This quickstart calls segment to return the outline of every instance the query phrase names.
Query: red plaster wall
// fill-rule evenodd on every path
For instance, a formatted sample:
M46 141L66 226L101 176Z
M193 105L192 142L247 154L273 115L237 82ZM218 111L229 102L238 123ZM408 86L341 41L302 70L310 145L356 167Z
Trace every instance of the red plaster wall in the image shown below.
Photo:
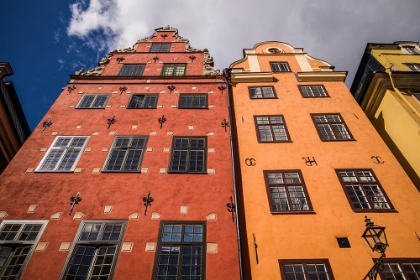
M22 279L57 279L65 263L68 252L59 252L60 242L72 241L81 222L67 215L70 208L69 199L79 190L83 199L73 212L84 212L84 220L103 220L116 219L127 220L132 212L140 212L140 219L128 221L123 242L134 242L132 253L120 252L113 279L151 279L155 258L155 252L145 252L146 242L158 242L159 220L151 220L152 211L159 213L162 220L187 221L206 221L206 215L217 213L217 221L207 221L207 242L218 243L218 254L206 253L206 279L221 279L228 275L233 279L239 279L238 250L235 224L231 219L231 215L226 209L226 204L233 192L229 131L225 132L221 124L224 118L228 118L227 96L217 88L220 84L215 77L192 79L188 75L203 75L204 52L195 52L196 59L190 63L185 77L156 79L151 84L144 79L116 80L82 76L74 81L76 89L69 94L66 87L0 178L0 210L8 213L7 220L49 220L40 241L50 242L45 252L34 252L23 274ZM207 168L215 168L215 174L159 174L160 168L168 168L170 154L162 151L172 146L172 137L167 132L173 132L175 136L204 136L213 131L215 136L208 136L208 148L215 148L215 153L208 153ZM116 136L127 135L148 135L152 132L157 132L157 136L149 136L147 147L153 147L153 151L145 153L141 167L149 169L147 174L133 173L108 173L92 174L93 168L102 168L108 154L101 149L110 147L115 137L108 132L115 132ZM45 154L40 149L51 145L55 138L51 133L56 131L61 136L90 136L86 147L92 148L91 152L83 152L76 168L83 168L82 173L25 173L26 169L38 165ZM121 65L115 60L122 55L125 59L123 63L144 63L151 61L149 73L161 74L152 68L163 66L151 60L157 53L140 53L149 50L150 42L140 42L136 53L115 53L101 76L117 75ZM131 94L111 94L124 84L132 94L166 92L159 95L158 104L164 107L156 109L128 109L119 107L128 104ZM179 109L171 107L178 104L179 93L207 93L211 91L215 92L208 95L208 104L215 107L207 109ZM81 90L85 94L110 94L106 109L74 109L82 97ZM188 62L191 52L183 53L185 43L174 43L176 54L158 53L159 61L170 63ZM142 198L149 192L154 200L145 217ZM53 124L42 133L42 121L52 118ZM38 204L35 213L30 214L26 211L31 204ZM64 212L60 220L49 219L55 212ZM117 122L108 129L107 118L116 117ZM114 205L110 214L103 213L104 205ZM189 206L188 214L180 215L180 206ZM167 119L161 130L158 120L163 114ZM167 87L170 83L176 86L175 92L170 92ZM171 31L165 42L176 40ZM159 35L150 40L163 40ZM132 130L132 125L138 125L138 130ZM194 130L188 130L189 125L194 126ZM82 129L76 129L76 125L81 125ZM94 137L93 132L100 132ZM173 57L179 58L174 62ZM145 71L144 76L150 75Z

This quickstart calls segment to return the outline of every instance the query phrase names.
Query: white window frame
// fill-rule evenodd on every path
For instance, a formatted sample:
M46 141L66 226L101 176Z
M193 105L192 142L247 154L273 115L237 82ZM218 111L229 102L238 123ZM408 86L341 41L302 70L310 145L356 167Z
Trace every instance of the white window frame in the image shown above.
M418 46L410 45L406 45L401 47L404 53L407 54L420 54L420 52Z
M88 142L90 137L88 136L57 136L49 148L47 152L35 170L35 172L73 172ZM67 151L71 149L75 150L79 150L78 154L73 164L70 169L64 170L59 170L57 169L62 162L63 159L66 153L65 152L61 155L56 164L56 165L53 170L48 170L44 168L42 168L44 164L48 159L51 155L52 152L58 150L65 150ZM77 147L73 148L69 147L54 147L59 140L65 138L71 138L72 141L75 138L85 138L85 141L82 147Z
M26 267L45 229L47 224L48 224L48 220L4 220L0 224L0 234L5 225L15 224L21 224L21 227L13 239L14 240L0 240L0 247L8 247L7 244L15 249L26 246L32 246L26 257L19 271L16 275L16 279L19 279ZM33 240L18 240L21 234L23 229L26 224L32 224L41 225L41 228L38 233L36 238ZM0 266L0 278L2 278L5 269L10 257L14 257L11 253L6 261L4 268Z
M109 94L86 94L84 95L83 95L76 107L76 108L81 109L103 109L105 108L110 96ZM99 107L93 107L94 102L95 104L96 99L104 96L106 96L107 97L103 104L103 106ZM83 101L83 99L90 97L90 96L94 96L94 98L91 103L88 107L81 107L81 105Z

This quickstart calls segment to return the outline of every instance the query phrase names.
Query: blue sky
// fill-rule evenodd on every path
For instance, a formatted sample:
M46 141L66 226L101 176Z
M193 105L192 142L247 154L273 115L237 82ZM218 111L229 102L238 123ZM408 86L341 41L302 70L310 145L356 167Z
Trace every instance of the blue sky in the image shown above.
M248 0L216 0L210 1L188 0L74 0L15 0L2 2L0 12L1 39L0 44L0 61L10 63L15 73L7 79L13 81L31 129L43 120L45 114L69 80L69 75L82 68L92 69L107 52L132 46L138 39L151 35L155 28L168 25L178 28L180 36L189 39L193 48L208 48L214 57L216 68L223 69L242 57L242 49L252 47L258 42L272 40L289 43L295 47L301 47L312 56L325 60L336 66L336 70L349 70L346 84L350 86L367 42L391 43L395 41L420 41L420 0L316 0L287 1L283 0L262 0L257 2Z

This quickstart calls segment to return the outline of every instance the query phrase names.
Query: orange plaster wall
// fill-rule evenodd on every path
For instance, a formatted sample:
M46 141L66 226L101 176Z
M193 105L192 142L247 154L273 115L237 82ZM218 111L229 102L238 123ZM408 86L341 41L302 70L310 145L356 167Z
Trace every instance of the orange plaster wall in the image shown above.
M280 279L278 259L305 259L328 258L331 265L335 279L362 279L373 264L372 258L380 255L371 251L361 236L365 228L363 216L367 215L377 224L386 226L390 246L387 251L387 258L420 257L420 245L414 233L420 229L420 195L406 175L353 98L343 82L298 83L293 72L299 72L300 68L293 56L285 55L278 59L273 59L268 56L259 56L261 71L269 71L269 61L288 61L293 73L273 73L278 82L267 83L237 84L233 85L233 95L239 146L240 167L242 174L246 228L248 239L249 261L251 268L252 279ZM315 214L271 214L263 174L263 170L286 170L297 169L301 170ZM378 212L358 213L353 212L334 169L342 168L357 169L372 169L397 212L389 213ZM340 113L356 141L322 142L319 137L309 113ZM276 115L283 114L291 139L293 143L258 143L253 115ZM255 100L249 99L248 86L273 85L279 99ZM297 84L323 84L331 97L325 98L303 98L298 89ZM351 245L351 249L340 249L337 244L336 237L348 237ZM318 166L306 166L302 157L315 157ZM253 236L255 234L258 246L259 264L256 264ZM256 158L257 166L250 167L245 165L245 158ZM380 156L386 163L381 165L372 163L371 156Z

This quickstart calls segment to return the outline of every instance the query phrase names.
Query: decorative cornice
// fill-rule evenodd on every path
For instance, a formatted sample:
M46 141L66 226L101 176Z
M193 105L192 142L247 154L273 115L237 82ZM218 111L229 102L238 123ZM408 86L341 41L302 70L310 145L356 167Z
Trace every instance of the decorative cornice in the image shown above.
M272 72L247 72L237 73L231 72L231 82L235 83L242 82L272 82L274 81L274 77Z
M340 81L344 82L346 78L347 74L347 71L318 71L314 72L300 72L296 73L296 79L300 82L309 82L328 81Z

